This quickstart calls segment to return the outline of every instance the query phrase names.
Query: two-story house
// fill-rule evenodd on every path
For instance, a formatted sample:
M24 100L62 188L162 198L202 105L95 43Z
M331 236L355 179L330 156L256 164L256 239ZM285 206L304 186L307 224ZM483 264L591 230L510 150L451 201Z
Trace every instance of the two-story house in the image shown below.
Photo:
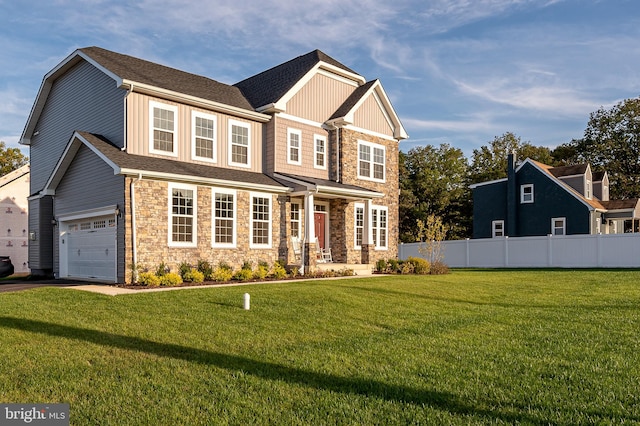
M30 177L28 164L0 177L0 256L10 256L16 274L29 274L28 255L28 209L29 183Z
M473 238L517 237L549 235L596 234L611 234L627 232L638 232L640 213L639 199L609 200L609 180L606 172L592 172L589 164L554 167L526 158L521 164L517 165L515 155L510 154L508 158L507 178L470 185L473 192Z
M316 244L332 250L334 262L366 264L397 256L398 192L398 141L408 137L379 80L370 81L317 49L232 85L96 47L77 49L44 77L20 142L30 146L31 176L29 259L33 274L54 274L59 277L91 278L111 282L130 282L132 265L154 269L161 261L174 268L180 263L205 260L215 265L222 261L238 268L244 261L295 261L291 246L292 236L301 239L304 250L300 260L307 267L314 268Z

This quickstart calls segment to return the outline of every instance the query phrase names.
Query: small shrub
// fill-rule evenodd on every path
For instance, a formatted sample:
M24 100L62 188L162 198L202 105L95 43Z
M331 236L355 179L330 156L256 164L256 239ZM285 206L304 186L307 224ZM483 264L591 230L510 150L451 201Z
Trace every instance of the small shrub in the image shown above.
M160 285L160 278L155 274L151 272L142 272L138 274L138 284L143 285L145 285L151 287L156 287Z
M413 263L407 262L403 262L401 265L400 269L400 273L404 275L411 274L413 274L415 269Z
M180 275L176 273L168 272L163 275L160 279L160 285L163 286L177 286L183 283L183 279Z
M186 272L183 276L184 281L195 283L200 283L204 282L204 274L196 269L193 268Z
M199 271L203 274L204 278L204 280L209 281L213 280L213 268L211 264L207 261L205 260L200 260L198 261L197 270Z
M159 277L160 277L170 272L170 268L163 262L161 262L157 267L155 275L156 275Z
M449 266L444 263L440 261L436 261L431 265L430 274L435 275L444 275L449 273Z
M220 262L219 266L214 269L212 273L212 279L217 282L223 282L230 281L234 275L232 268L228 265L221 263Z
M247 281L252 279L253 277L252 263L249 261L245 261L242 266L240 270L235 273L234 278L240 281Z
M277 262L273 265L272 272L272 276L276 279L282 279L286 278L287 274L287 272L284 266L279 260L278 262Z
M269 268L268 264L265 263L267 262L260 262L260 263L256 269L253 274L254 278L262 280L264 280L267 276L269 272Z
M294 267L291 267L289 274L292 277L296 277L300 275L300 271L298 267L296 266L292 266Z
M384 259L379 259L376 263L375 267L375 271L378 273L385 273L387 270L387 261Z
M408 257L406 263L409 263L413 265L414 270L414 274L425 275L430 273L430 263L426 260L421 258L415 257Z
M388 265L387 269L388 273L393 273L391 274L399 273L400 271L400 264L398 260L394 259L389 259L387 265Z
M344 268L338 272L341 274L339 275L347 277L348 276L353 276L355 275L355 271L352 269L346 268Z
M179 264L178 271L179 275L184 279L182 280L186 280L185 277L191 270L192 268L190 264L186 262L182 262Z

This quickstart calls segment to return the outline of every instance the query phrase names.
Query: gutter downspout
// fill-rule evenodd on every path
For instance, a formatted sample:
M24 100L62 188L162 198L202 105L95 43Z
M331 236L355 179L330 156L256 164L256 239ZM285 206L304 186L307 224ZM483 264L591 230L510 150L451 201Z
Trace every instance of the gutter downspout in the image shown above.
M133 263L132 271L133 269L132 277L134 281L137 280L137 242L136 225L135 196L135 192L134 188L136 183L142 180L142 175L143 174L139 173L137 179L132 181L130 185L131 218L132 236L132 265Z
M124 113L124 125L123 146L120 151L126 151L127 149L127 143L128 139L127 136L128 128L127 124L128 102L128 97L133 91L134 87L133 83L130 83L130 87L125 96L123 101L124 105L124 109L123 107Z

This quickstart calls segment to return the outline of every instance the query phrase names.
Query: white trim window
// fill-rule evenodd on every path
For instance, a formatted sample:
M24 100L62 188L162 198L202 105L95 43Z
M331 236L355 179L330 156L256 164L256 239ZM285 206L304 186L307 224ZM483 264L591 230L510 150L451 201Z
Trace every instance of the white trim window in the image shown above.
M287 164L301 165L302 161L302 151L301 147L302 143L302 134L300 130L290 128L288 129L287 144Z
M228 160L230 165L244 167L251 167L251 152L250 148L251 134L249 124L234 120L229 120L229 151Z
M176 106L150 101L149 104L149 152L155 154L178 156L178 142L177 138L178 132L178 126L177 122L178 110Z
M385 206L372 206L371 213L372 242L375 246L375 250L386 250L388 247L388 208ZM362 249L362 244L364 232L364 204L356 203L354 207L354 249Z
M237 199L236 191L232 190L227 190L216 188L212 188L212 199L213 203L212 210L212 247L221 248L236 248L236 235Z
M250 244L250 248L271 248L271 197L269 194L257 193L250 193L251 203L251 208L250 227L251 231Z
M505 235L504 220L495 220L493 221L492 222L492 238L495 238L504 237Z
M300 203L292 202L291 206L290 218L291 234L292 237L300 238L301 231L300 227L301 221L301 207Z
M552 218L551 221L551 230L552 235L557 236L566 235L566 218L564 217L559 217L557 218Z
M386 151L385 146L363 141L358 141L358 177L361 179L381 182L385 182L385 155Z
M592 199L592 181L588 179L586 181L586 191L585 198L590 199Z
M354 248L361 249L363 239L364 227L364 205L360 204L355 204L354 221Z
M216 162L216 153L217 149L216 142L216 116L196 111L192 111L192 155L194 159L211 162Z
M388 212L387 207L381 206L377 207L373 206L372 209L372 226L373 242L375 245L376 250L387 250L388 232Z
M169 235L169 246L193 247L197 245L197 213L196 209L197 191L197 187L192 185L173 184L169 184Z
M520 190L521 200L519 201L523 204L528 203L533 203L534 201L534 185L532 184L523 184L525 185L521 185Z
M321 169L327 169L326 162L326 156L327 138L324 136L315 134L314 137L314 168Z

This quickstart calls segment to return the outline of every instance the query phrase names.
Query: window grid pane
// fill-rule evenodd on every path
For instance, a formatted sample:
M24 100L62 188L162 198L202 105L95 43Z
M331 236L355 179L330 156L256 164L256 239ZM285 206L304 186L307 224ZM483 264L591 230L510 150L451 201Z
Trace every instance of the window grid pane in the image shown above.
M295 162L299 162L299 150L300 144L299 135L296 133L291 133L289 134L290 144L290 161Z
M298 204L291 204L290 223L291 221L291 235L294 237L299 237L300 210L300 205Z
M194 213L193 204L193 191L185 189L172 189L172 242L193 242L193 217Z
M174 112L160 108L154 108L154 149L169 152L173 152Z
M214 124L213 120L200 117L195 117L195 132L196 138L195 140L196 156L213 159L214 139Z
M322 139L316 139L316 166L320 167L324 167L325 165L325 141Z
M270 211L270 202L269 198L259 197L253 197L253 208L252 243L259 245L265 245L269 244Z
M355 218L356 245L358 247L362 245L364 225L364 209L361 207L356 207Z
M232 162L242 164L248 164L248 128L246 127L236 125L232 125L232 136L231 140L232 148Z
M215 206L214 210L215 220L214 239L215 243L224 244L233 244L234 216L234 196L231 194L215 194Z

